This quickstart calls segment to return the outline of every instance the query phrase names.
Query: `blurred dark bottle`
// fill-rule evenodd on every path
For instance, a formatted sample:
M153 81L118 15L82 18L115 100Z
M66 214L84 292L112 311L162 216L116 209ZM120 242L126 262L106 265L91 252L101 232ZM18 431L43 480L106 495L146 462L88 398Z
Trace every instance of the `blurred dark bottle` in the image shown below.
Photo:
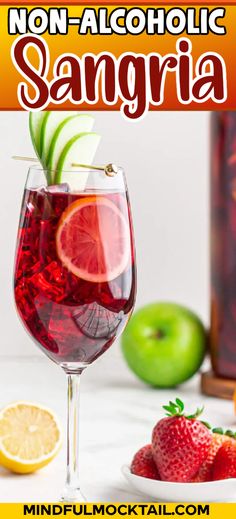
M212 365L216 374L223 377L236 379L236 112L212 112L211 117L211 244L211 323L210 342Z

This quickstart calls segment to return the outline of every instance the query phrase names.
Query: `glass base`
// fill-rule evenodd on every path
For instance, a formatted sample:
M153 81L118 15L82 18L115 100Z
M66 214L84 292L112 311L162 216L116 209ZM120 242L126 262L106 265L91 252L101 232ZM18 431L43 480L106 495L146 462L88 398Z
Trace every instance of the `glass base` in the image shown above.
M62 495L59 501L62 502L70 502L84 503L87 501L86 500L80 489L76 488L73 488L65 486L63 490Z

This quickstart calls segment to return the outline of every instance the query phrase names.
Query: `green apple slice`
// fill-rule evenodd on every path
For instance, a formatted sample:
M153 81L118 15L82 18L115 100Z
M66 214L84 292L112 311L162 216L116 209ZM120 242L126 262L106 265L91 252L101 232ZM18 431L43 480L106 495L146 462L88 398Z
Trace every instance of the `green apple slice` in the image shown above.
M38 111L40 112L30 112L29 115L29 127L31 138L35 151L39 158L41 158L40 139L42 123L47 114L47 112L42 112Z
M54 134L61 122L70 116L77 114L79 112L67 111L63 111L59 112L53 111L48 111L45 118L43 120L41 128L40 148L41 152L41 158L43 166L46 167L48 154L49 150Z
M68 182L71 188L79 189L84 187L85 175L80 175L76 172L76 168L72 166L73 163L77 163L89 165L92 164L95 154L101 138L97 133L80 133L71 138L64 148L60 156L57 166L57 170L55 178L55 183L57 184L61 182Z
M51 175L53 178L53 171L56 171L58 162L61 154L67 142L71 140L71 138L78 134L87 132L91 132L94 123L94 119L92 116L85 114L80 114L69 117L62 122L60 124L54 134L52 139L48 154L47 161L47 168L51 171Z

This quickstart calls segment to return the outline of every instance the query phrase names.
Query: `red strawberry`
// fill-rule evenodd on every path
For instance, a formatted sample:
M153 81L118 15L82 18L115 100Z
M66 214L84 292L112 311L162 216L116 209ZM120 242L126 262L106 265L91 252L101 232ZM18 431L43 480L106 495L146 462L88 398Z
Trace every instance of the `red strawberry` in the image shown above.
M218 451L215 458L213 465L212 474L212 480L219 480L231 478L236 478L236 440L230 440L225 442Z
M213 433L212 438L211 444L208 452L207 457L201 466L198 472L194 477L191 482L200 482L211 481L212 477L212 469L214 460L217 453L223 443L229 440L229 436L224 435L226 434L221 434Z
M201 413L203 409L198 409L194 415L187 416L183 415L184 405L181 400L177 399L175 403L170 402L168 406L163 406L168 413L168 417L164 418L157 423L153 430L152 439L153 456L162 480L178 482L190 482L206 458L211 444L212 434L206 425L200 421L196 419Z
M132 461L131 468L131 472L136 475L152 479L160 479L160 477L157 468L153 459L152 449L152 445L146 445L139 450L135 455Z

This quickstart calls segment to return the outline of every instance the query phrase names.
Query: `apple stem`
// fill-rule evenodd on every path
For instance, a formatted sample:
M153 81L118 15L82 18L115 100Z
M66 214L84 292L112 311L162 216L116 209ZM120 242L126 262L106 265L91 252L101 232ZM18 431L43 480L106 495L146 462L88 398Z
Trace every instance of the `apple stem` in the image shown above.
M159 339L163 339L165 337L165 333L161 330L159 329L153 336L153 338Z

